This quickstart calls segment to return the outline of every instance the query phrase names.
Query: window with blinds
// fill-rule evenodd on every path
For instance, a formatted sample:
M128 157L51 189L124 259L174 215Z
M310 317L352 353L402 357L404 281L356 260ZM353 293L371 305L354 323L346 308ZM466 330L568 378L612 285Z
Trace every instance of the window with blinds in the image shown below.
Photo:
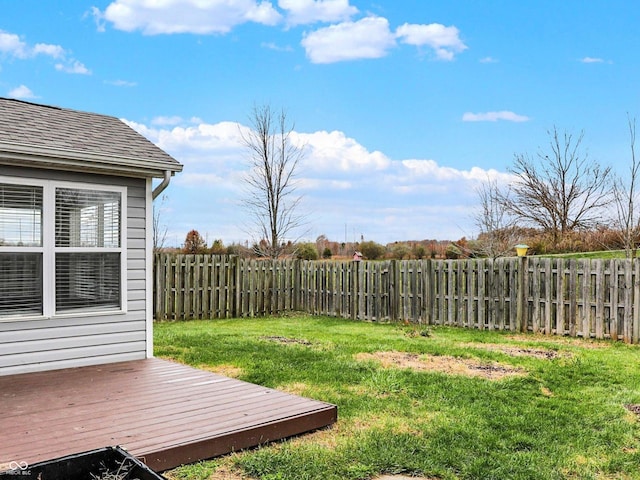
M42 187L5 184L0 184L0 246L25 247L42 247L42 213L43 191Z
M19 185L0 183L0 317L20 315L41 315L43 311L43 239L42 234L43 188L37 186Z
M0 321L88 312L124 310L126 294L123 290L124 279L123 266L126 261L126 248L123 232L127 223L123 216L126 206L126 188L85 185L36 179L30 180L0 176Z
M76 309L104 309L120 307L120 255L116 253L57 253L55 270L56 280L56 312L62 313L72 311Z
M63 313L79 309L88 310L120 309L121 305L121 241L121 197L119 192L74 189L70 188L56 188L55 199L55 260L56 312Z

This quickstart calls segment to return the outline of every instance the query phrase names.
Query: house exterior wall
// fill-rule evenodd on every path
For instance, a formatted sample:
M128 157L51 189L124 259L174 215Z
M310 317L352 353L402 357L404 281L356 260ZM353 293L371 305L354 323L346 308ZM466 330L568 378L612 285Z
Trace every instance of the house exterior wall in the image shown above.
M15 167L0 167L0 176L126 187L126 271L121 272L126 279L126 312L55 317L51 318L0 320L0 375L5 375L139 359L151 356L151 318L147 303L151 296L152 283L147 268L149 255L147 251L150 236L147 210L151 204L151 180L142 178L129 178Z

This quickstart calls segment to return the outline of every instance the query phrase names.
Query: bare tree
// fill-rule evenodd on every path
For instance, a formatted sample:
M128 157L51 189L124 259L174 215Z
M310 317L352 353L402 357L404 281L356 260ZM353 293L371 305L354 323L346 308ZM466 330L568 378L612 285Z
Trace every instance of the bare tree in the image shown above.
M616 177L614 184L613 193L614 200L617 215L615 221L617 227L620 232L622 242L625 250L625 254L627 258L635 258L638 244L640 241L640 217L636 210L638 199L638 182L640 182L640 162L636 159L635 152L636 130L636 120L628 116L628 123L630 143L631 162L627 178Z
M261 241L255 242L258 255L276 259L283 253L287 237L304 224L305 217L299 213L298 209L301 199L297 194L295 180L298 166L304 155L304 148L292 143L293 124L289 124L285 110L276 113L269 105L254 108L250 117L251 129L248 133L241 132L242 141L247 152L249 171L246 177L247 194L244 200L244 205L253 218Z
M162 223L162 219L163 207L168 197L163 195L160 202L153 204L153 218L152 222L153 232L153 251L156 252L160 251L165 245L168 229L167 225Z
M480 207L475 217L475 222L479 232L474 249L474 253L494 259L506 255L513 250L514 245L519 242L516 220L508 209L504 208L504 202L511 198L509 189L502 189L496 179L486 178L488 179L476 189Z
M548 132L550 139L550 150L547 154L541 151L533 158L527 155L516 155L514 164L510 171L517 178L512 185L510 198L503 198L503 205L516 217L551 234L556 245L565 234L584 228L592 228L598 225L603 208L611 202L610 187L611 167L604 168L581 151L583 132L576 138L566 132L561 136L555 128Z

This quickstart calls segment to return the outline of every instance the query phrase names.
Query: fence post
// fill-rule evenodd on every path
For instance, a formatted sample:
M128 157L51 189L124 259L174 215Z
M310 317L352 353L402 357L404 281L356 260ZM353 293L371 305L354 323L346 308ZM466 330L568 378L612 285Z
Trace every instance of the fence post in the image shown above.
M233 284L230 286L229 299L233 299L233 309L231 313L231 318L236 318L241 315L240 294L241 289L240 278L240 256L230 256L229 261L231 272L228 278L233 278L234 280Z
M425 319L425 325L433 325L433 315L435 300L435 294L434 283L435 285L433 270L433 264L431 259L421 260L423 264L425 282L424 280L424 293L423 308Z
M163 282L164 265L160 264L166 258L166 254L154 253L153 271L154 283L153 290L154 288L154 305L153 307L155 320L157 321L165 319L164 316L166 310L164 300L166 296L165 290L166 286L166 282Z
M637 257L632 258L633 278L634 278L633 285L633 297L632 301L633 315L633 322L631 343L638 343L640 340L640 306L638 302L640 302L640 263Z
M359 294L359 268L361 261L357 260L353 260L350 264L351 268L351 281L351 318L355 321L358 317L358 311L357 311L359 304L358 300Z
M516 321L516 331L521 332L526 332L527 328L526 309L527 304L526 291L526 271L528 268L528 258L526 255L519 257L518 273L517 278L517 298Z

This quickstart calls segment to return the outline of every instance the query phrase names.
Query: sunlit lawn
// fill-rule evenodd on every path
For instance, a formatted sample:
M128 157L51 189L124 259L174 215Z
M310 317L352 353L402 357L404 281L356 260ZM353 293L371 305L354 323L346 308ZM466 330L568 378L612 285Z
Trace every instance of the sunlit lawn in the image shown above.
M275 444L167 472L172 479L207 479L219 469L238 472L238 478L276 479L369 479L386 472L446 479L640 479L640 421L627 407L640 404L640 347L563 338L438 328L428 330L402 326L356 322L318 317L301 316L284 318L221 320L155 324L156 354L198 367L204 367L251 382L332 403L339 406L339 421L334 427ZM407 362L385 366L378 359L391 353ZM484 373L510 374L498 379L485 378ZM449 372L438 371L443 365L451 367Z
M541 257L557 257L573 259L624 259L626 258L624 250L607 250L605 251L585 252L569 253L549 255L541 255Z

